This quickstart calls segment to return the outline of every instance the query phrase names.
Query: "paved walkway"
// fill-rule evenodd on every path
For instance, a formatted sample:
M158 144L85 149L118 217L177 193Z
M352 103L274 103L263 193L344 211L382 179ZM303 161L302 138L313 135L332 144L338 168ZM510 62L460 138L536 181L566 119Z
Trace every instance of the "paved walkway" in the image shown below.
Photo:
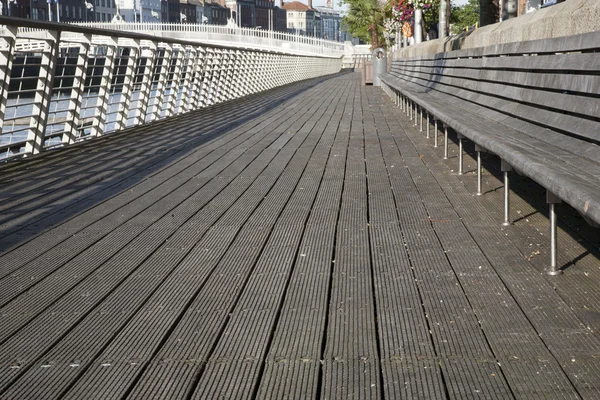
M488 193L482 198L474 197L475 174L455 175L455 145L447 162L378 88L361 87L358 73L300 83L66 149L0 168L0 399L217 398L442 398L600 398L600 268L598 235L564 208L559 239L561 263L567 267L563 277L541 275L547 256L547 222L538 189L523 179L515 181L516 193L534 197L528 202L513 195L514 227L500 228L502 196L496 161L488 158L485 183ZM474 169L473 159L466 157L466 170Z

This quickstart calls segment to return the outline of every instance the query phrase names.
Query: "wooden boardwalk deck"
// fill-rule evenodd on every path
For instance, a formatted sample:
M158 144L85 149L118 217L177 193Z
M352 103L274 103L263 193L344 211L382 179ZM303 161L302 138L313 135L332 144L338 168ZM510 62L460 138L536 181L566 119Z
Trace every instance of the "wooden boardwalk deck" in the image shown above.
M541 275L546 260L548 227L539 189L523 179L512 184L519 195L532 197L532 202L513 195L514 226L501 228L502 196L495 160L487 159L485 184L489 191L482 198L474 197L475 174L455 175L456 145L447 161L378 88L362 87L357 73L295 84L60 151L0 168L0 399L17 399L384 398L431 399L498 398L600 398L600 237L566 209L559 236L560 262L568 267L562 277ZM466 169L475 169L472 158L465 158Z

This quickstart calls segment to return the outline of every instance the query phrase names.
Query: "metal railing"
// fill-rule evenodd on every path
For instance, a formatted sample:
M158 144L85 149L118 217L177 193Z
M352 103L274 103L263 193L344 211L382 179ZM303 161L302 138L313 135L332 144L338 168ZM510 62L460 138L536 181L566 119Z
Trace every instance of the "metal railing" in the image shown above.
M0 17L0 161L35 154L44 150L98 137L116 131L165 118L297 81L338 72L341 68L341 56L296 54L292 51L245 49L124 31L102 30L94 28Z
M337 54L342 55L344 51L344 43L301 35L251 28L230 27L221 25L166 23L115 23L89 22L87 23L78 23L78 25L98 29L105 29L121 31L146 33L158 36L202 41L204 42L238 47L259 49L270 48L298 51L311 54Z

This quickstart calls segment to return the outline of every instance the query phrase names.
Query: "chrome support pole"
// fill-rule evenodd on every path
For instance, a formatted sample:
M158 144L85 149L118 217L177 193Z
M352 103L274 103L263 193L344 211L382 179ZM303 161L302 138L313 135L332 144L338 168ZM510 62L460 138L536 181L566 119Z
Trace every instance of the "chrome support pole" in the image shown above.
M447 160L448 158L448 128L446 124L444 124L444 155L443 159Z
M459 151L459 160L458 171L458 175L463 175L464 166L463 157L464 150L463 149L463 141L464 137L460 134L457 134L458 139Z
M438 146L438 122L436 118L435 122L434 133L434 147L437 148Z
M549 205L550 231L550 263L549 267L546 271L547 274L553 276L562 274L563 272L557 265L557 218L555 208L555 206L561 202L560 198L553 193L547 190L546 194L547 202Z
M481 149L477 146L476 145L477 159L477 190L476 194L477 196L481 196L483 194L482 189L482 162L481 153L482 153Z
M415 104L414 102L413 120L414 121L413 126L416 127L417 127L418 123L418 111L419 107L416 102Z
M512 166L505 161L501 159L501 170L504 174L504 220L502 224L504 226L511 226L510 215L510 189L509 172L512 171Z
M510 208L510 197L509 178L509 174L508 170L503 172L504 176L504 220L502 224L504 226L509 226L511 225L509 212Z
M420 111L420 132L423 132L423 109L421 106Z
M426 138L429 139L430 137L430 117L428 111L426 114L426 119L427 119L426 123L427 127L426 132Z

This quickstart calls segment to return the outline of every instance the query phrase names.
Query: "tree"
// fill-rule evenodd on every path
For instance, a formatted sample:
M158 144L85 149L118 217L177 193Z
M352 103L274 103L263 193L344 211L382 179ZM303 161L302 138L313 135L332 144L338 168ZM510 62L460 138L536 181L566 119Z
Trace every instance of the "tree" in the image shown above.
M384 45L383 39L383 22L387 11L387 6L378 2L377 0L342 0L342 4L349 4L349 9L348 14L344 17L342 21L350 34L355 37L365 42L370 42L373 48L377 48Z
M428 32L433 25L438 24L439 20L439 12L440 0L433 0L431 6L423 9L423 15L425 28L425 32Z
M468 0L468 3L462 6L453 6L450 18L450 20L453 25L452 29L452 33L457 34L461 32L467 28L475 26L479 22L480 16L480 0Z

